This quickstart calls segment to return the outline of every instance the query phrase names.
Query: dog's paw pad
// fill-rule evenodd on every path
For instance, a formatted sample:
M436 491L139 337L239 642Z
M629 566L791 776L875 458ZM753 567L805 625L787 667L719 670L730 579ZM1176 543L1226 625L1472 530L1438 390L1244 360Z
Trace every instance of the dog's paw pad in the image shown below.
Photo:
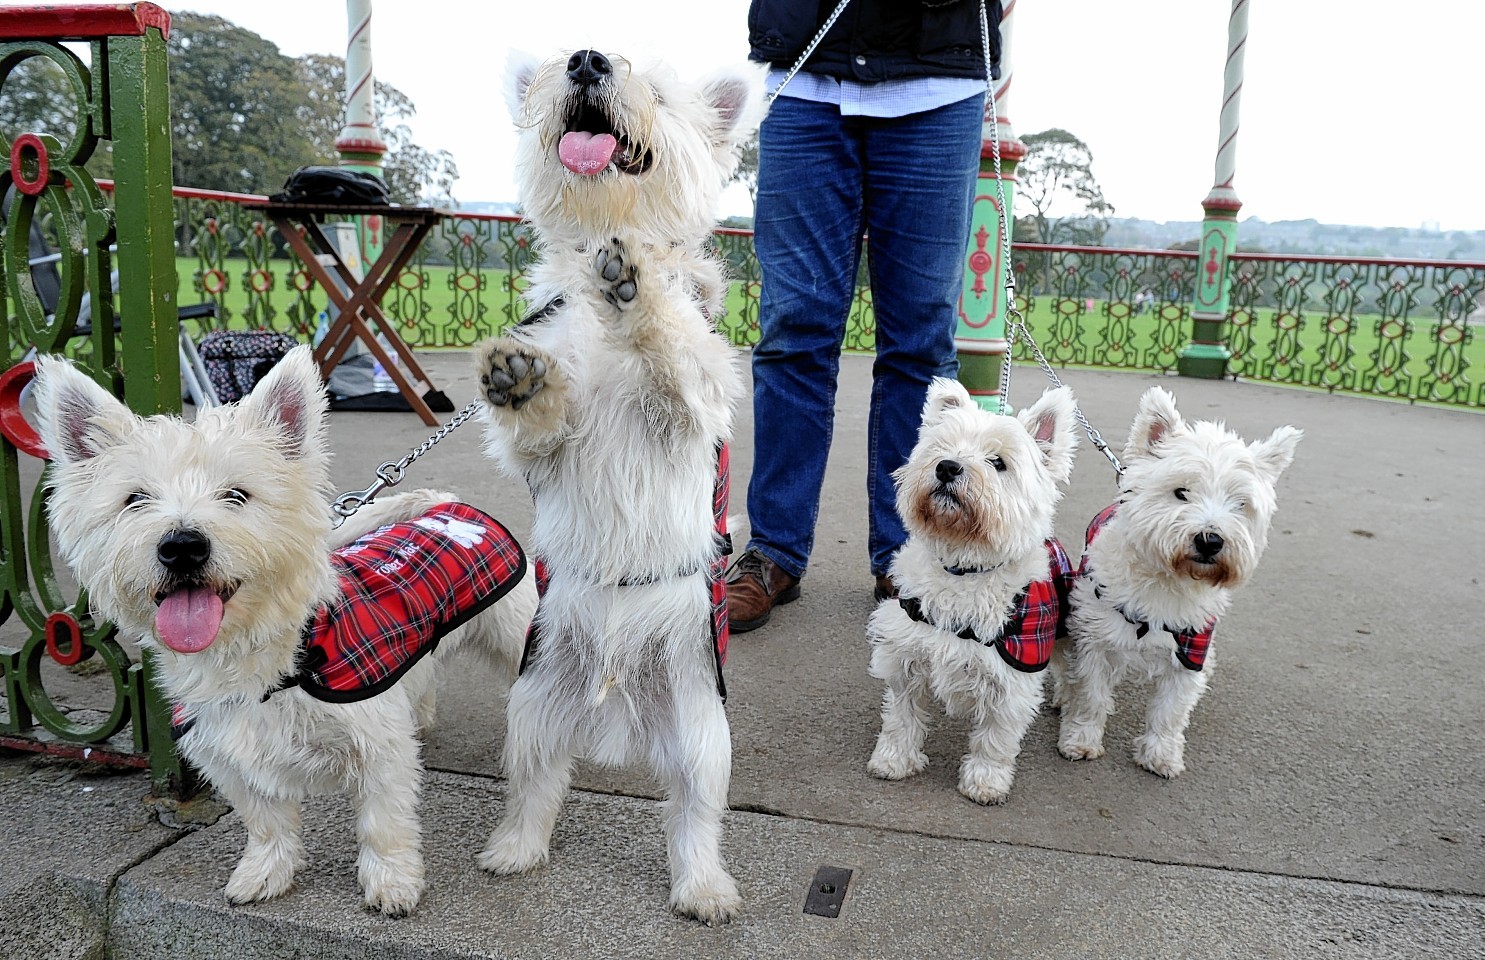
M540 393L545 386L549 365L536 349L510 341L495 344L488 349L480 364L480 383L486 400L493 406L519 410Z
M599 251L595 258L594 266L601 282L601 293L606 302L620 310L626 307L638 296L637 269L628 254L624 242L615 238Z

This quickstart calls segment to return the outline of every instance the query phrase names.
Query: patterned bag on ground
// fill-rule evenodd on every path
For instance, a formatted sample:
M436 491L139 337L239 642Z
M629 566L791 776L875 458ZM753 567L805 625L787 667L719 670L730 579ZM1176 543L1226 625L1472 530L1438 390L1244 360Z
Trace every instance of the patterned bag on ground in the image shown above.
M234 402L247 395L253 388L298 342L294 337L269 331L213 331L204 336L198 349L218 398L223 403Z

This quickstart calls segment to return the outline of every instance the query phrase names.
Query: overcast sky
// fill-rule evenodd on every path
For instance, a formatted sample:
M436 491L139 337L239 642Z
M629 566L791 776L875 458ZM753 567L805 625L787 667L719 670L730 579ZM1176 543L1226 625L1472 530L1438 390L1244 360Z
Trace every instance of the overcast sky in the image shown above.
M1485 229L1485 193L1479 185L1485 149L1480 62L1485 45L1485 5L1452 0L1416 0L1405 4L1355 0L1252 0L1235 185L1245 216L1274 220L1315 218L1330 223L1416 227L1430 220L1447 229ZM1014 83L1007 112L1020 134L1062 126L1092 148L1095 174L1118 216L1194 221L1212 184L1230 3L1226 0L1018 0L1011 50ZM376 75L407 93L419 107L414 129L426 147L451 150L462 173L454 194L462 201L512 200L512 131L500 88L509 49L515 47L541 56L585 46L632 57L663 56L685 76L700 76L724 62L746 59L746 0L560 0L374 0L372 38ZM219 14L272 40L287 54L344 53L346 13L340 0L194 0L179 7ZM746 192L731 197L729 212L746 212Z

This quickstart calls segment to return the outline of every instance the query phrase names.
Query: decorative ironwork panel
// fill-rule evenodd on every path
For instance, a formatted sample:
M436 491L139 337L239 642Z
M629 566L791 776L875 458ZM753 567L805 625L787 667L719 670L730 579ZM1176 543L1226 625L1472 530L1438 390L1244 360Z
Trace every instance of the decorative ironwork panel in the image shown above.
M0 195L9 195L0 236L4 281L0 288L0 322L4 323L6 355L0 385L0 618L10 633L24 633L19 649L0 647L0 685L5 709L0 735L5 744L151 768L157 784L184 789L189 778L172 751L163 720L168 712L158 692L145 681L147 662L135 662L116 638L113 626L93 619L85 593L65 590L54 575L47 512L49 466L40 439L20 415L21 389L31 379L34 353L67 353L98 383L119 390L136 411L180 410L174 294L178 284L170 225L168 109L162 11L147 5L117 8L105 26L70 22L64 34L73 37L94 31L88 64L70 49L48 40L0 43L0 87L29 62L46 62L62 77L55 90L66 129L0 131ZM88 661L107 684L108 701L100 709L70 710L56 702L46 683L47 665L73 669ZM131 184L114 208L84 165L104 140L112 142L116 170ZM44 24L64 15L49 7L10 12ZM115 332L115 316L122 318L122 337ZM121 269L113 270L115 240Z

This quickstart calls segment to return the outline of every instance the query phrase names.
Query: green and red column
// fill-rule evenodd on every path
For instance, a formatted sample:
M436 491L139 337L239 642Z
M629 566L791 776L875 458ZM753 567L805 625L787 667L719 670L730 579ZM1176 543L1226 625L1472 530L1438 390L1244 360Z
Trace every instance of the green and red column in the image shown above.
M347 0L348 39L345 61L346 93L345 124L335 143L341 166L374 174L380 178L383 174L383 157L387 149L377 126L374 96L375 91L371 47L371 0ZM358 228L363 263L372 263L381 250L383 222L381 216L359 217Z
M1007 362L1006 318L1009 305L1005 280L1012 232L1016 165L1026 156L1026 147L1017 139L1006 109L1013 72L1010 53L1013 16L1016 0L1010 0L1004 5L1000 28L1002 42L999 80L986 79L993 85L994 123L988 105L984 115L980 169L974 200L955 338L960 367L959 379L982 408L994 412L1004 412L999 390L1002 365Z
M1179 354L1177 368L1182 376L1216 379L1225 376L1231 353L1226 344L1230 286L1229 265L1236 246L1237 217L1241 204L1233 187L1244 56L1247 35L1248 0L1233 0L1229 21L1229 38L1214 185L1202 204L1204 214L1192 315L1192 339Z

